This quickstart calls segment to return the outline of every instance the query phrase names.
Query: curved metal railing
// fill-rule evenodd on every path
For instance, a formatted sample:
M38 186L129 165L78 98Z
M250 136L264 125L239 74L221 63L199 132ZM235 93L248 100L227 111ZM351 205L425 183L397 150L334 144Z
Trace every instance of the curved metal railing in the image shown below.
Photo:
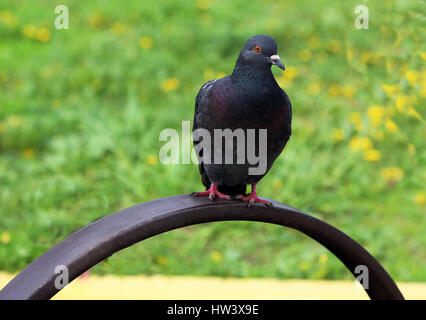
M73 233L69 237L46 252L31 263L6 285L0 292L0 299L49 299L59 291L55 286L55 279L58 275L55 271L56 267L61 265L67 267L70 282L95 265L116 252L150 237L175 229L191 225L209 222L234 220L255 221L275 224L296 229L322 244L341 260L353 275L357 276L356 269L360 264L368 267L369 279L369 287L365 290L371 299L404 299L394 281L376 259L367 252L362 246L345 234L332 226L318 219L276 201L272 201L273 207L256 204L248 209L246 202L216 199L213 203L204 197L199 198L188 195L178 195L143 203L120 211L102 218Z

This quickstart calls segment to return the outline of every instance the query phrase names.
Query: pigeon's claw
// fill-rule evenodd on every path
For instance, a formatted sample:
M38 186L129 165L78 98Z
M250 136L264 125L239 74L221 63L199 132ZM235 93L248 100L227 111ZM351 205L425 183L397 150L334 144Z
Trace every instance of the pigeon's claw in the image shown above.
M270 201L260 199L257 195L256 190L256 185L252 185L252 189L251 193L246 196L242 195L238 195L234 198L244 201L248 201L248 207L254 206L252 205L255 203L259 203L264 204L267 206L271 207L272 205Z
M252 193L247 196L243 196L241 195L236 197L237 199L248 202L248 207L254 206L252 205L255 203L259 203L264 204L269 207L272 206L271 202L268 202L270 201L260 199L256 194L252 194Z
M213 201L216 197L224 199L230 200L230 196L224 194L219 191L216 184L212 184L210 188L208 190L200 192L193 192L192 195L195 196L208 196L211 201Z

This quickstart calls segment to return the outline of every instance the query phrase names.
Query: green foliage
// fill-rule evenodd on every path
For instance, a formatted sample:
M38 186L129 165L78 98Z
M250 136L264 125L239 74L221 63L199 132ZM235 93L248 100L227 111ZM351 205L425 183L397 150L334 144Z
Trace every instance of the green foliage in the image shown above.
M277 40L286 71L274 70L276 77L293 102L294 133L285 151L258 187L259 195L280 201L310 213L336 226L364 245L398 281L426 281L425 155L424 104L426 80L424 63L426 58L425 31L420 14L422 7L419 1L369 1L370 29L357 31L354 27L356 1L229 1L221 0L175 1L61 1L69 7L70 30L54 29L56 1L19 1L3 0L0 8L0 269L16 272L75 230L98 218L132 205L162 197L191 192L202 189L197 167L193 165L165 166L158 162L159 132L166 128L181 129L181 120L192 120L196 93L205 81L231 72L240 49L245 41L254 34L268 34ZM94 268L95 273L138 274L184 274L226 276L331 279L352 278L344 266L323 247L297 232L275 226L244 222L224 222L190 227L160 235L120 252Z

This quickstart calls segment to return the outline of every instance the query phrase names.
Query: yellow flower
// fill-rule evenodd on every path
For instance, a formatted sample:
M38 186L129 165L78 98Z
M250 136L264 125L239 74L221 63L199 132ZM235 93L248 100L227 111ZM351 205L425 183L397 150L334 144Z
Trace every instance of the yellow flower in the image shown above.
M102 84L100 80L99 79L95 79L90 83L92 84L90 84L94 91L98 91L102 88Z
M54 99L53 101L52 99L51 106L54 110L55 109L60 107L61 103L61 101L57 99Z
M368 63L372 61L373 57L372 53L369 51L367 51L363 53L362 54L360 58L361 62L364 63Z
M305 62L310 60L311 58L311 53L308 49L304 49L299 52L299 59Z
M395 104L396 104L396 107L399 112L403 112L407 109L409 104L410 104L410 100L408 96L404 95L400 95L398 96L397 96Z
M10 11L6 10L2 10L1 12L0 10L0 22L11 27L15 26L17 23L17 19Z
M403 179L404 175L404 174L403 170L398 167L389 167L381 170L381 174L382 178L388 182L397 182Z
M358 151L362 150L365 151L372 148L373 145L372 144L368 137L361 137L355 136L353 137L352 137L349 143L350 149L353 151Z
M213 251L210 255L211 259L215 262L219 262L222 261L222 255L221 253L217 251Z
M401 87L400 86L399 84L391 85L382 84L382 88L386 93L389 97L391 97L396 93L400 92Z
M412 70L407 70L405 74L406 79L409 81L412 86L414 86L419 78L420 78L419 72Z
M421 55L422 59L426 61L426 52L423 52L419 55Z
M17 127L21 126L22 122L22 121L21 117L15 115L11 115L8 119L7 121L9 125L13 127Z
M296 68L294 67L288 67L284 73L283 73L282 77L286 80L293 80L298 74L298 72Z
M368 108L367 113L368 116L373 126L380 126L382 122L386 112L386 108L382 106L372 106Z
M103 18L101 14L99 12L95 12L91 14L88 19L89 23L92 27L100 26L103 22Z
M204 81L208 81L214 79L214 72L210 69L206 69L203 74Z
M303 271L305 271L309 269L309 264L306 262L301 262L300 265L300 269Z
M51 32L47 29L46 28L42 28L38 30L37 29L37 34L36 36L38 40L42 42L46 42L50 40L51 36Z
M4 122L0 122L0 134L6 132L7 128L7 124Z
M197 0L197 8L201 10L206 10L210 7L210 3L209 0Z
M22 87L23 83L22 79L16 79L14 82L14 87L19 89L20 88Z
M417 193L414 197L414 202L419 205L425 205L426 201L426 194L423 192L419 192L421 193Z
M283 185L282 181L278 179L274 179L272 182L272 185L273 189L278 190L276 189L281 189Z
M276 80L279 85L279 86L283 87L288 86L286 87L291 86L292 82L293 79L297 76L298 72L296 68L294 67L288 67L285 72L283 72L281 76L276 77Z
M401 75L404 75L408 69L408 65L409 64L405 63L400 67L399 72Z
M344 138L345 134L343 129L334 129L332 133L332 138L336 141L342 141Z
M308 40L308 44L309 48L314 49L316 49L320 47L320 40L316 37L312 37Z
M321 91L321 84L318 82L314 82L310 83L307 89L308 93L312 95L316 95L320 93Z
M408 145L408 149L412 156L413 155L416 153L416 147L412 144L411 143Z
M164 92L168 92L177 90L178 89L180 85L180 81L176 78L169 78L165 80L164 80L162 84L162 89Z
M327 43L327 50L333 53L338 53L341 49L341 45L339 41L335 40L332 40Z
M22 28L22 32L24 36L31 39L36 37L37 30L35 26L31 25L26 25Z
M24 158L28 160L33 159L34 157L35 152L34 149L30 148L27 148L23 150L22 153L23 158Z
M360 124L362 122L361 115L359 112L351 112L349 116L349 121L354 124Z
M9 76L7 72L8 71L0 71L0 82L7 82L9 78Z
M352 49L347 49L346 52L347 59L350 63L353 59L354 55L354 53Z
M221 78L226 77L226 74L223 72L221 72L216 75L216 79L220 79Z
M370 162L376 162L381 159L381 153L377 150L373 149L369 149L369 150L364 151L364 159Z
M364 123L360 122L362 123L359 123L354 125L354 129L359 132L363 130L364 128Z
M127 31L128 27L120 22L114 22L111 28L112 33L119 35L125 33Z
M150 49L153 45L153 41L150 37L146 36L145 36L141 38L140 37L139 43L140 47L145 50L146 50Z
M422 88L420 92L420 95L422 98L426 98L426 80L422 81L421 84Z
M398 126L389 118L387 118L386 121L386 131L390 133L394 133L398 131Z
M353 97L355 93L355 89L354 87L349 85L344 85L346 86L341 87L341 91L342 95L343 96L348 99L352 98Z
M167 265L168 263L168 259L166 257L162 256L158 256L157 258L156 256L156 260L157 264L163 265Z
M279 86L282 87L288 86L290 84L291 86L291 79L290 81L284 80L286 79L282 76L278 76L275 78Z
M0 12L0 20L1 22L5 22L12 19L13 16L11 12L7 10L3 10L1 11Z
M381 25L380 28L382 32L383 33L387 35L388 33L389 35L389 28L383 25Z
M11 240L11 236L9 232L5 231L1 234L0 240L1 239L2 244L8 244Z
M158 157L155 155L149 155L146 160L147 164L153 166L158 164Z
M329 87L328 92L330 96L338 96L340 92L340 87L336 84L334 84Z
M399 68L399 72L401 75L405 75L406 71L407 73L408 67L408 65L409 64L405 63Z
M393 72L394 68L394 64L391 60L387 59L385 63L386 69L388 74L391 74Z
M413 108L415 107L410 106L408 109L408 114L413 116L420 120L422 120L422 118L420 114Z
M321 254L318 259L320 264L325 264L328 260L328 255L326 254Z

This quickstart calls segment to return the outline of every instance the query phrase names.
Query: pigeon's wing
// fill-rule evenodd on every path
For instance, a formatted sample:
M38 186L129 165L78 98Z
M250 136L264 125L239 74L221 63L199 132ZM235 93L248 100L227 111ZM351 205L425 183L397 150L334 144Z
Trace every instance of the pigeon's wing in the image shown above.
M212 80L204 84L201 88L196 97L194 118L193 125L193 131L200 127L198 122L200 118L202 111L207 108L211 107L209 103L210 99L205 99L209 91L218 80L217 78L216 80ZM236 195L246 195L246 184L240 184L231 186L223 185L218 186L220 192L230 195L232 197ZM206 174L205 169L201 160L203 156L203 150L201 149L199 153L197 152L199 163L199 169L202 181L207 190L211 186L211 182ZM194 147L197 148L197 145L201 142L197 141L194 141Z
M194 122L193 127L194 131L197 127L198 128L196 120L199 112L201 100L212 86L217 80L216 78L215 80L211 80L205 83L201 88L198 93L196 97L195 105Z
M203 85L196 96L195 107L193 126L193 131L194 131L199 128L197 119L199 118L199 114L203 97L205 96L212 86L217 80L217 79L209 81ZM202 178L202 182L206 188L210 187L211 183L208 177L205 172L205 170L201 161L203 155L202 148L199 154L197 153L198 158L199 162L199 168L200 174ZM199 141L194 141L194 147L196 148L199 143Z

